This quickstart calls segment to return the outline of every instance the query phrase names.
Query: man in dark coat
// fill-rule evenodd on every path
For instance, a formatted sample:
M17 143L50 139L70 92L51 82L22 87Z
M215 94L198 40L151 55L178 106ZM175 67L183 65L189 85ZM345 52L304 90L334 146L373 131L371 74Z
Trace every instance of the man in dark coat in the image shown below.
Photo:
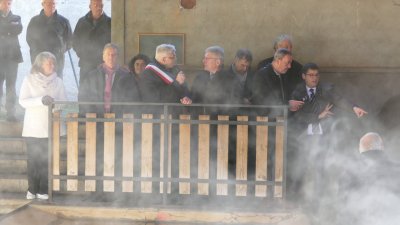
M224 59L224 49L218 46L211 46L205 50L205 55L203 59L204 71L201 71L195 78L192 85L192 99L194 103L211 104L239 104L241 99L240 82L238 78L232 73L222 70ZM215 108L207 109L213 113L220 112L229 113L229 108L221 107L219 109Z
M298 83L301 83L302 79L301 77L301 73L302 65L297 61L292 58L291 64L290 67L283 75L286 79L288 82L288 91L289 95L290 95ZM288 49L291 53L293 48L292 39L289 35L283 34L277 37L274 43L274 48L273 46L274 54L278 49L283 48ZM274 57L269 57L259 62L257 66L257 70L260 70L265 67L269 65L274 59Z
M184 74L176 65L176 51L175 46L168 44L162 44L156 47L155 59L154 62L149 63L141 75L141 78L139 84L142 100L143 102L152 103L174 103L191 104L191 101Z
M33 63L36 57L40 52L47 51L52 53L56 56L57 62L57 75L62 78L63 77L64 59L65 52L71 48L72 37L72 33L69 20L56 12L56 0L42 0L41 3L43 8L39 15L33 17L28 24L26 38L28 44L30 48L30 54L31 62Z
M87 73L95 68L102 63L102 50L104 45L111 42L111 18L104 13L103 8L103 0L91 0L89 5L90 11L84 16L80 18L76 25L73 35L73 47L77 54L79 58L80 76L80 81L82 81Z
M80 113L97 113L102 115L104 113L115 113L120 114L122 109L121 107L110 105L111 102L119 102L123 101L125 95L124 91L129 91L121 88L122 84L122 80L129 76L129 71L123 68L117 63L118 53L118 47L115 45L110 43L105 45L103 52L103 57L104 63L100 65L95 69L89 72L86 79L83 80L79 88L78 100L82 102L104 102L104 105L80 105ZM136 92L136 96L139 96L138 89L137 87L130 87L130 92Z
M11 8L12 0L0 0L0 69L0 99L2 98L3 92L3 87L4 79L6 82L6 102L5 106L7 113L6 119L9 121L16 121L15 112L16 92L15 87L16 77L17 79L18 64L22 62L22 56L19 43L18 36L21 33L22 29L21 19L19 15L14 15L10 10Z
M290 51L286 49L278 49L275 54L273 62L269 64L265 67L258 71L255 75L253 81L253 94L251 100L252 104L259 105L287 105L289 99L290 93L289 87L293 85L285 74L291 68L292 56ZM260 112L261 114L282 115L284 114L280 110L268 110Z

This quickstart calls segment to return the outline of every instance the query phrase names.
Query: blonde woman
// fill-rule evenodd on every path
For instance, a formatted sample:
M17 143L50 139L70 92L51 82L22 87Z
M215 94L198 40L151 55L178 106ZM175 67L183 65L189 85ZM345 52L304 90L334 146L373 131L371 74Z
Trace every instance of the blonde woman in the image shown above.
M21 87L19 98L19 103L25 110L24 121L22 135L25 139L27 145L28 165L28 189L26 198L31 200L36 198L42 200L48 200L48 111L48 105L56 100L63 101L67 100L63 81L57 76L56 69L56 58L51 52L41 52L36 57L29 75L25 77ZM63 129L61 132L64 133Z

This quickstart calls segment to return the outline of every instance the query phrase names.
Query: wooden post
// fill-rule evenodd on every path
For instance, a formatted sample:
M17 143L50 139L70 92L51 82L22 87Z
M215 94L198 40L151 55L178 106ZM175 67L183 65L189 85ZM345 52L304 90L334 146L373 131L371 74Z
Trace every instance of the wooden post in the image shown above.
M96 139L97 135L96 128L96 122L86 122L86 132L85 153L85 175L88 176L95 176L96 174L96 148L97 144ZM96 186L95 184L96 180L85 180L85 191L95 191ZM94 113L87 113L85 118L96 118L96 114Z
M114 177L115 173L115 122L104 122L104 177ZM105 186L103 187L105 192L114 192L114 181L112 180L104 180L103 185ZM115 114L111 113L107 113L103 115L107 119L111 119L115 118Z
M141 162L141 177L152 177L152 160L153 138L153 123L142 123L142 141ZM146 181L142 181L141 184L141 192L144 193L151 193L152 191L152 182ZM141 119L152 119L154 115L150 114L143 114Z
M71 121L67 122L67 175L72 176L77 176L78 174L78 122L76 121ZM78 180L76 179L67 179L67 191L78 191ZM75 113L71 113L66 117L71 118L77 118L79 114Z
M54 119L53 122L53 143L52 147L53 147L52 151L53 159L53 175L60 175L60 120L59 122L60 116L60 112L56 112L52 114ZM53 179L53 190L56 191L60 191L60 180L58 179Z
M276 119L277 123L281 123L282 124L276 126L276 139L275 160L275 182L283 182L283 162L284 134L284 124L283 126L284 118L282 117L277 117ZM279 185L275 184L274 194L275 196L273 197L279 197L279 198L283 197L283 189L282 185Z
M210 125L208 124L199 124L198 139L198 178L201 179L209 179L209 164L210 156L209 158L210 152L209 148L210 140ZM209 184L205 183L199 183L198 186L198 194L201 195L209 195ZM205 121L209 121L210 117L209 115L199 115L199 120Z
M122 159L123 167L122 176L125 177L129 177L133 178L134 174L134 141L134 126L133 122L124 122L123 125L123 154ZM133 192L133 185L134 185L133 181L123 181L122 184L122 192ZM124 113L123 118L128 119L133 119L135 115L131 114L125 114Z
M190 178L190 132L191 134L190 128L190 124L185 124L181 123L179 126L179 177L182 178ZM182 194L190 194L190 183L184 182L179 182L179 193ZM190 116L188 115L180 115L180 120L190 120Z
M164 178L164 151L165 141L164 143L165 135L164 128L165 124L161 122L160 127L160 178ZM172 153L171 146L172 134L171 136L172 129L171 124L168 124L168 143L169 143L167 151L168 157L168 176L170 179L171 175L171 159ZM167 182L167 193L171 193L171 182ZM164 182L160 182L160 193L165 193L163 192L164 188ZM161 119L163 119L165 115L161 115ZM172 119L171 115L169 115L169 119Z
M236 180L247 180L248 156L248 125L237 125L237 133L236 138L237 142L236 147ZM237 184L236 187L236 196L246 196L247 189L247 185L243 184ZM236 121L248 121L248 117L246 116L238 116Z
M218 125L217 150L217 180L228 180L228 151L229 129L229 125ZM226 184L217 184L217 195L227 195L228 193L228 185ZM229 116L219 115L218 118L219 121L227 121L229 120Z
M256 181L266 181L267 179L267 167L268 133L268 126L266 125L258 125L256 128ZM265 185L256 185L255 196L258 197L266 197L267 195L267 186ZM257 117L256 121L261 122L268 122L268 118L266 117Z

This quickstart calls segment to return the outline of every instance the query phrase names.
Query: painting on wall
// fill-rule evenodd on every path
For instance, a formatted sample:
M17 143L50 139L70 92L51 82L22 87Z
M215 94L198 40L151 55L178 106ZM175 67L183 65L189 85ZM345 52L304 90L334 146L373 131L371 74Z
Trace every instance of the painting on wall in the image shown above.
M184 55L185 49L185 33L138 33L139 44L138 49L140 53L144 54L150 57L150 58L154 58L156 47L161 44L170 44L174 45L176 49L177 63L179 65L184 65L185 61L185 53Z

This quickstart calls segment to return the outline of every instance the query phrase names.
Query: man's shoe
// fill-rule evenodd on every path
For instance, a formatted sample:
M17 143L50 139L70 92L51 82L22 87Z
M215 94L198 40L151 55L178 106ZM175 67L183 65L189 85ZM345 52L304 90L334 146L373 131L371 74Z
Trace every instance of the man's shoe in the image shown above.
M32 192L27 191L26 198L28 200L32 200L36 198L36 195L31 193Z
M49 199L48 194L36 194L36 198L40 200L48 200Z

